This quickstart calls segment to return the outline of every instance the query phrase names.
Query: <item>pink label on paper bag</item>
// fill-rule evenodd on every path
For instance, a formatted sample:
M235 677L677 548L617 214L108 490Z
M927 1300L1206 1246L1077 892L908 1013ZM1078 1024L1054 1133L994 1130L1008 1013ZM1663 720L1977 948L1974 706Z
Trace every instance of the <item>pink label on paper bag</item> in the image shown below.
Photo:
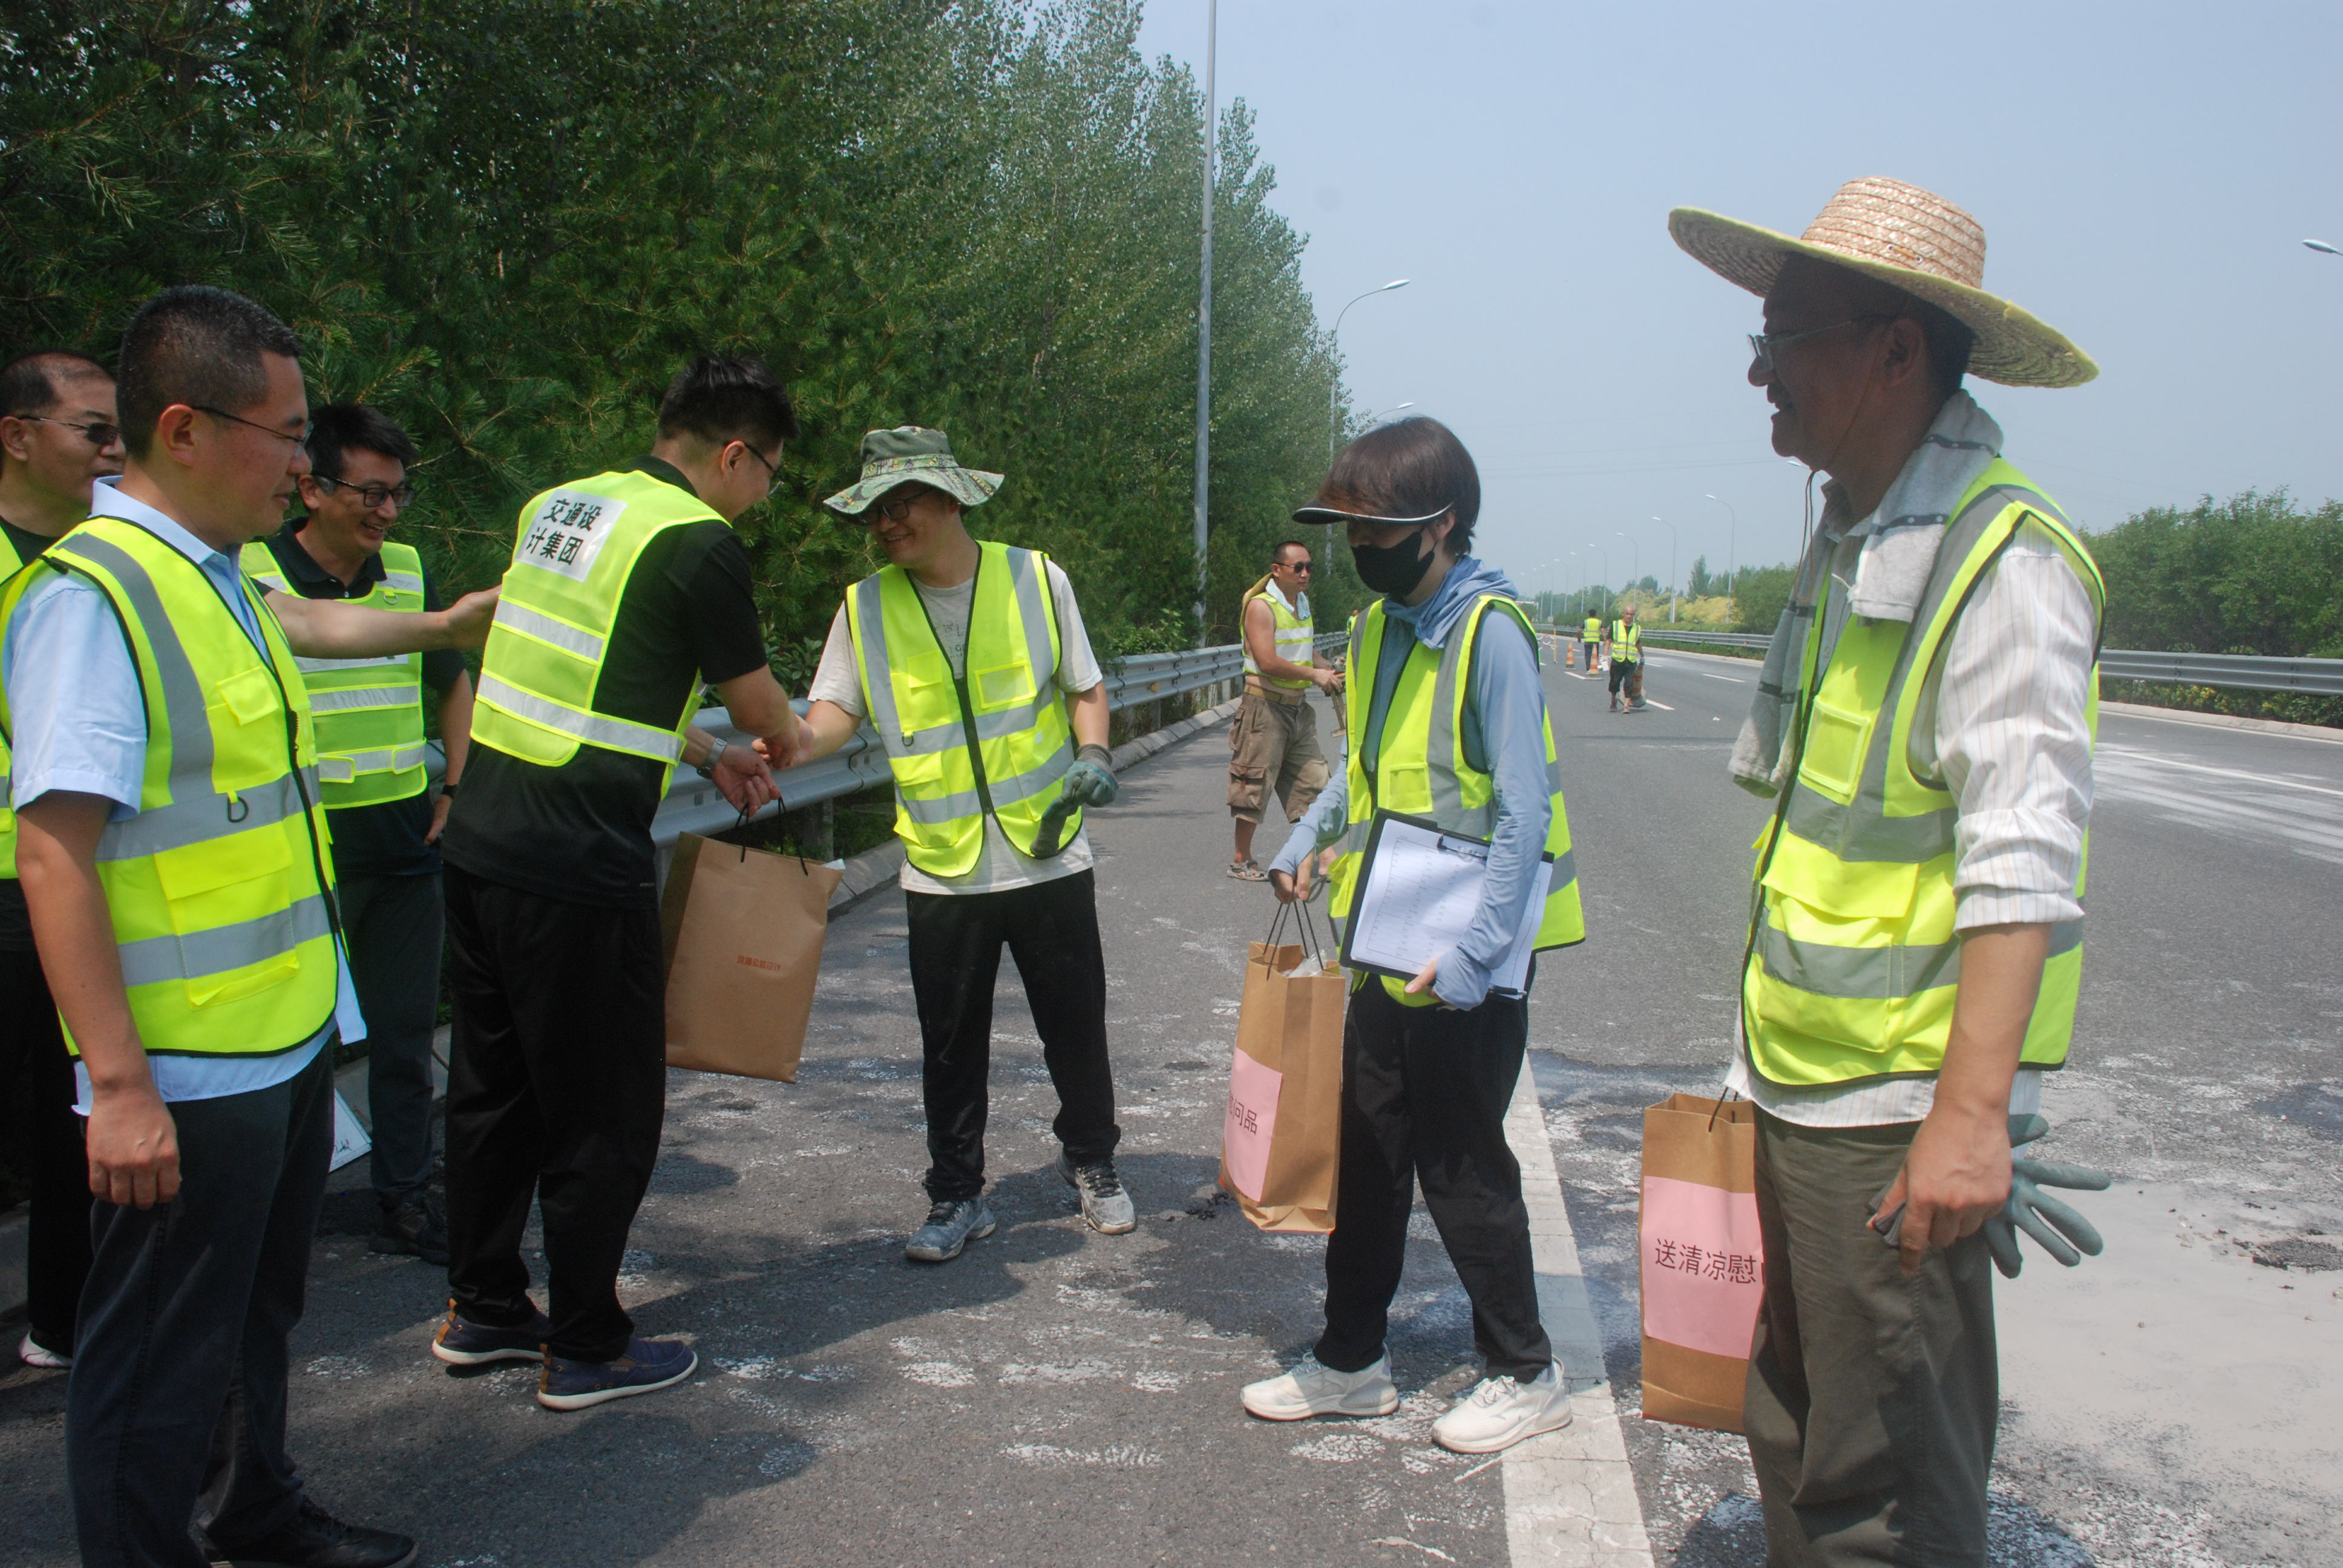
M1647 1176L1644 1178L1640 1236L1644 1333L1650 1337L1701 1352L1738 1359L1749 1356L1762 1292L1762 1248L1755 1196L1674 1179Z
M1223 1161L1241 1194L1260 1202L1272 1141L1282 1074L1260 1063L1242 1050L1235 1050L1224 1123Z

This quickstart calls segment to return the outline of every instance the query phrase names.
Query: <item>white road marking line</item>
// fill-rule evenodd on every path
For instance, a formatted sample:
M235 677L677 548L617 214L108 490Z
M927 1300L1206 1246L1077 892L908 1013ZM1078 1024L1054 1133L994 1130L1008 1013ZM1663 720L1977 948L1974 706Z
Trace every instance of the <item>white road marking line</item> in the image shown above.
M1520 1163L1524 1201L1528 1211L1541 1317L1574 1392L1573 1424L1505 1451L1503 1457L1509 1557L1515 1568L1654 1568L1654 1561L1604 1367L1601 1333L1592 1310L1529 1061L1525 1060L1505 1124L1508 1142Z
M2269 775L2196 763L2111 746L2106 749L2134 761L2313 792L2343 799L2343 790Z
M1737 684L1745 684L1749 683L1745 678L1717 674L1710 671L1702 670L1694 672L1708 678Z
M1674 707L1661 702L1656 699L1645 699L1646 703L1649 707L1660 709L1664 711L1675 711Z

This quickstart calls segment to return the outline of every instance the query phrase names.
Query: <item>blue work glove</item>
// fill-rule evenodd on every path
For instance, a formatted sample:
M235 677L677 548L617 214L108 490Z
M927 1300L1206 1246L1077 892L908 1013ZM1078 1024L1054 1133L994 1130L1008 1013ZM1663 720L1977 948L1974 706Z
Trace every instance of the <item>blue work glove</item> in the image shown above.
M2105 1244L2099 1232L2080 1212L2039 1190L2045 1186L2084 1191L2105 1191L2112 1184L2108 1174L2087 1168L2013 1157L2012 1192L2003 1213L1987 1221L1982 1230L1996 1267L2006 1278L2017 1278L2023 1264L2016 1231L2021 1229L2065 1267L2076 1267L2083 1255L2099 1256ZM2041 1138L2049 1130L2046 1121L2036 1114L2010 1119L2013 1150Z
M1082 746L1063 780L1063 796L1084 807L1101 807L1113 803L1120 789L1111 769L1111 758L1107 747L1092 744Z

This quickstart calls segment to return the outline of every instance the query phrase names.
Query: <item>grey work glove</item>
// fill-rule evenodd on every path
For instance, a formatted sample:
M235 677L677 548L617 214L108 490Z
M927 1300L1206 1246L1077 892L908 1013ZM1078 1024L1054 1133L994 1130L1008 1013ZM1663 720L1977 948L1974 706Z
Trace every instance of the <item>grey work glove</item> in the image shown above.
M1120 791L1111 768L1111 754L1105 747L1093 744L1081 747L1076 760L1064 776L1061 797L1043 814L1030 857L1035 859L1051 859L1061 851L1065 823L1079 807L1110 805Z
M2013 1155L2011 1192L2003 1211L1987 1220L1982 1229L1990 1255L2004 1276L2015 1279L2021 1271L2023 1260L2016 1232L2022 1229L2065 1267L2076 1267L2083 1255L2098 1256L2105 1245L2098 1231L2077 1211L2040 1191L2045 1186L2087 1191L2105 1191L2112 1184L2107 1173L2083 1167L2033 1161ZM2042 1138L2048 1131L2047 1120L2035 1113L2009 1118L2008 1128L2013 1150ZM1875 1214L1871 1223L1889 1246L1899 1245L1903 1213L1901 1207L1891 1213ZM1875 1211L1884 1201L1892 1183L1874 1199Z

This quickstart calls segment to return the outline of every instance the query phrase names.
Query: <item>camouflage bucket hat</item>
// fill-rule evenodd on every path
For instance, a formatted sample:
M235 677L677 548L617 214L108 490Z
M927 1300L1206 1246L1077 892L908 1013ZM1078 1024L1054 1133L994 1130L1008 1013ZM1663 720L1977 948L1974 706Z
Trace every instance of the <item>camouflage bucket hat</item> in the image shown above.
M944 431L909 426L868 432L861 442L863 467L860 481L827 499L825 505L848 517L858 517L888 491L910 481L925 485L955 498L966 508L980 505L992 498L1004 479L1002 474L969 469L958 464Z

